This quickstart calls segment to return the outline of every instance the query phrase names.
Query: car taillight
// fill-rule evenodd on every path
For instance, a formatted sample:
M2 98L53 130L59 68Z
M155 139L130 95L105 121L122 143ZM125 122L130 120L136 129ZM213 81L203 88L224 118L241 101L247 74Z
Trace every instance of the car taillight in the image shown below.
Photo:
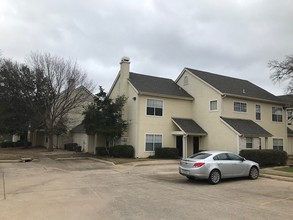
M201 167L206 164L203 162L198 162L193 165L193 166L199 168L197 167Z

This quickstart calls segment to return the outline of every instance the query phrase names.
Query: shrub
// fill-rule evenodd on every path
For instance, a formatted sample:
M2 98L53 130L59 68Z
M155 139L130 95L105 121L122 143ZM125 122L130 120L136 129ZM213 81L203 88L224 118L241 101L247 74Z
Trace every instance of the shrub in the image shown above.
M106 149L106 147L96 147L96 155L101 156L109 156L121 158L133 158L134 156L134 150L133 146L129 145L115 145L117 146L110 147L108 148L109 152L109 155Z
M173 159L178 159L179 157L179 153L177 148L156 148L155 151L155 158Z
M106 147L96 147L96 155L101 156L109 156L108 151L107 153Z
M80 146L76 146L75 151L77 152L81 152L82 151L82 147Z
M134 156L134 150L133 146L129 145L117 145L109 148L110 150L110 155L114 157L131 158L135 157Z
M78 144L76 143L67 143L69 144L64 144L64 149L70 151L76 151L76 149L78 146Z
M249 160L251 160L257 162L261 167L268 166L273 166L286 165L288 156L286 152L285 151L275 150L241 150L239 155Z
M24 147L25 146L25 142L23 140L19 140L21 141L14 142L13 147ZM26 144L27 147L32 146L32 143L31 142L27 142L27 146Z
M4 148L13 147L14 143L11 141L7 141L3 142L0 144L1 148Z

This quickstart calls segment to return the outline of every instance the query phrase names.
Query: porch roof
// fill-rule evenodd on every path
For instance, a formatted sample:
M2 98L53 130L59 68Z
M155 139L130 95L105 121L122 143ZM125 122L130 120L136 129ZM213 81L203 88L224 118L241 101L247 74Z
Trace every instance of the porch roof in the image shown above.
M253 121L252 120L240 119L236 119L221 117L221 119L225 122L232 128L241 135L242 135L245 137L269 137L274 136L271 134L259 125Z
M204 136L207 135L207 132L202 129L194 120L190 119L176 118L172 118L172 120L177 127L184 133L190 135Z

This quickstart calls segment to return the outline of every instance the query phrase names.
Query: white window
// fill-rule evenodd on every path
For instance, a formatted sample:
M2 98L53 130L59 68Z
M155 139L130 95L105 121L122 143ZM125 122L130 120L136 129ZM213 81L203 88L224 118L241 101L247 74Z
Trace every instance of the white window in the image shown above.
M217 109L217 100L212 100L214 101L210 101L210 111L216 111Z
M163 101L159 100L149 99L147 99L147 115L162 116L163 114Z
M234 111L239 112L247 112L247 104L246 103L238 102L234 102Z
M253 138L248 138L247 136L246 141L246 148L251 148L249 149L253 148Z
M273 140L273 149L276 150L283 150L283 139L279 139L275 138Z
M151 134L147 134L146 137L145 151L155 151L156 148L162 148L162 135Z
M256 105L256 120L261 120L261 106L260 105Z
M282 122L282 108L278 107L272 107L272 121L278 122Z

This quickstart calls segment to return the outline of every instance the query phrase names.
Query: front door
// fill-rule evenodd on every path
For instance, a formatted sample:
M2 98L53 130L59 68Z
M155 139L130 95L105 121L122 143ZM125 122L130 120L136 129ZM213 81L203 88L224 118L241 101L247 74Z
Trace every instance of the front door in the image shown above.
M193 152L194 154L199 152L199 137L193 137Z
M176 136L176 147L178 151L180 157L184 156L183 155L183 136Z

